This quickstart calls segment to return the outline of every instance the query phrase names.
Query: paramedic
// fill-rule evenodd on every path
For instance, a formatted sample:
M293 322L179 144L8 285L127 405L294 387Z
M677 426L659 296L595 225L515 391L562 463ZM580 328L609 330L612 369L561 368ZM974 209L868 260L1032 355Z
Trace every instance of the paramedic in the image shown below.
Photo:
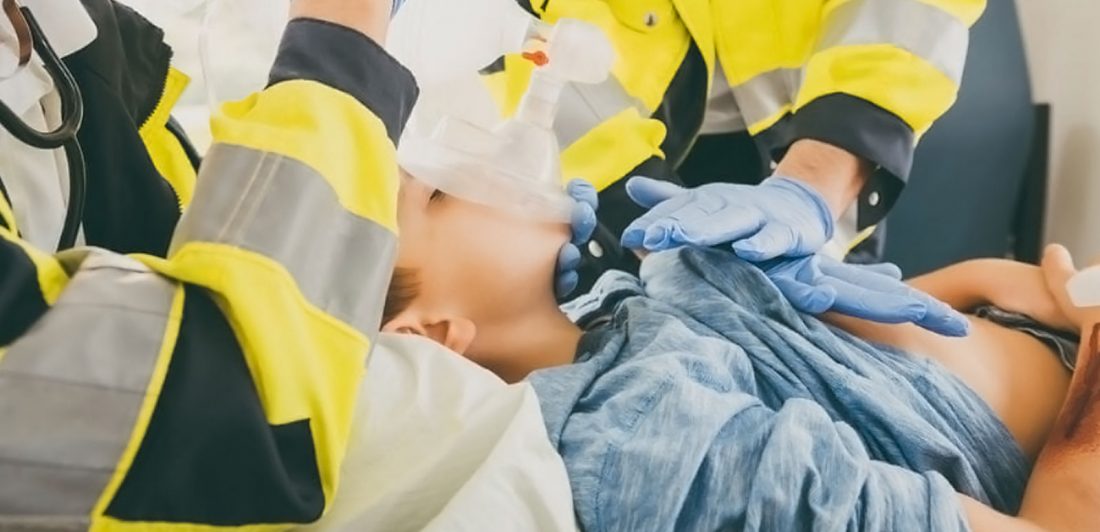
M417 93L411 75L382 50L392 0L296 0L267 89L245 100L226 105L212 121L215 144L204 161L191 204L175 230L167 259L82 248L51 255L24 241L6 221L0 231L0 427L0 528L185 529L261 525L284 527L316 520L332 501L348 437L357 386L377 328L395 251L395 206L398 181L393 147Z
M588 176L601 192L597 238L580 284L585 287L607 268L636 269L637 259L617 246L655 250L682 243L731 243L740 257L755 261L814 253L832 239L842 255L859 234L879 222L901 194L910 170L915 142L955 101L968 46L969 28L983 12L985 0L854 0L846 2L786 0L745 1L741 0L518 0L522 7L549 23L563 17L585 19L603 28L620 54L612 79L600 85L576 88L578 105L562 109L557 127L567 174ZM692 187L715 182L695 201L682 201L635 223L644 210L662 199L684 195L675 188L648 180L620 179L632 175L645 175ZM511 103L531 65L510 56L485 71L503 78L503 101ZM639 122L651 116L662 123L667 134ZM610 138L626 148L612 152L605 149Z

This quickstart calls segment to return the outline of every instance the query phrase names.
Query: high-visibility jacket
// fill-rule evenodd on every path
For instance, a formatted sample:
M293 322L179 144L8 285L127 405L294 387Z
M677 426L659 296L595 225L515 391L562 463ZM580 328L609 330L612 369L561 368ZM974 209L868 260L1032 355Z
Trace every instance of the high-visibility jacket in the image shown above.
M188 76L170 66L172 51L164 41L163 31L129 8L113 0L81 0L97 27L99 35L93 43L64 60L79 84L85 105L85 119L78 136L84 151L87 169L87 193L83 226L86 242L91 245L127 253L147 253L163 256L183 207L187 206L193 196L198 160L181 130L172 126L170 113L189 82Z
M720 66L764 161L778 161L793 141L806 138L827 142L873 162L877 170L859 195L857 223L860 229L877 223L894 204L909 174L916 140L955 102L969 43L969 28L983 12L986 0L517 0L526 9L551 24L561 18L582 19L602 28L619 54L611 80L600 86L578 88L577 106L564 99L556 126L563 146L563 169L567 177L587 177L602 191L600 219L617 234L640 212L623 191L623 179L656 155L674 169L684 159L699 135L715 70ZM518 57L508 57L490 69L499 100L507 113L517 105L532 66ZM665 131L641 120L650 116L660 122Z
M266 90L225 107L211 120L215 143L204 161L191 204L176 229L167 259L83 247L51 256L25 244L8 228L0 227L0 465L0 529L42 526L89 526L94 530L212 530L222 528L280 529L318 519L332 501L347 443L357 389L378 324L396 250L396 199L399 180L394 147L417 92L411 75L370 39L350 29L312 20L295 20L288 26Z

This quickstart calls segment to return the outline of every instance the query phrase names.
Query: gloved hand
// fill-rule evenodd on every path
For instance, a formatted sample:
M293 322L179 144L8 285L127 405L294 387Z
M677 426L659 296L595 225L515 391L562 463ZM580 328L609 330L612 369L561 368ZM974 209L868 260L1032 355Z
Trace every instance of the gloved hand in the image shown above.
M571 242L564 245L559 252L555 285L555 292L559 298L567 296L575 290L579 281L577 269L581 261L581 253L579 247L590 240L597 226L596 209L598 205L598 196L594 187L589 183L581 179L574 179L567 186L566 191L575 201L571 217L572 236Z
M795 259L776 259L757 264L773 282L795 308L805 313L816 314L830 311L881 323L912 323L942 335L959 337L968 335L969 323L963 315L942 302L901 282L901 270L892 264L856 265L843 263L821 255L813 255Z
M721 244L731 244L736 254L746 260L757 262L782 256L795 257L810 255L819 250L833 236L834 226L832 214L824 199L808 185L786 177L772 177L755 186L723 183L708 184L694 189L686 189L677 185L644 177L632 177L626 186L627 193L636 204L651 210L627 227L622 237L622 245L627 248L659 251L687 244L706 247Z

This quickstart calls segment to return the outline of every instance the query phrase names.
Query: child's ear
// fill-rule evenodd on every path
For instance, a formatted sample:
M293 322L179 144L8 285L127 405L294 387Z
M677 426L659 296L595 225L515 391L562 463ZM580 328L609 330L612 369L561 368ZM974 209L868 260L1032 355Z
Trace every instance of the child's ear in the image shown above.
M427 319L416 313L408 310L399 314L390 321L383 325L382 331L387 333L412 334L427 337L461 355L469 348L476 335L476 326L471 320L460 317L448 317L436 319Z
M476 326L470 319L459 317L448 317L426 324L427 336L461 355L465 354L476 336Z
M381 331L387 333L406 334L410 334L422 336L428 336L427 330L420 317L412 312L405 310L386 323L382 326Z

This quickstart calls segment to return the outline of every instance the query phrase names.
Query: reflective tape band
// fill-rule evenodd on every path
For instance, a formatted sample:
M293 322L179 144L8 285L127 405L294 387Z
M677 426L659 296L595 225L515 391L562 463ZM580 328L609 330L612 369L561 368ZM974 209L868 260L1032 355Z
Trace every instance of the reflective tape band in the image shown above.
M802 72L801 68L782 68L760 74L732 88L736 100L751 134L755 134L773 125L791 108L801 84Z
M652 111L647 109L641 101L629 95L616 77L610 75L603 83L595 84L567 83L562 93L558 112L555 118L554 125L555 134L561 149L565 149L600 125L630 108L637 109L642 116L649 116Z
M378 327L383 305L383 295L388 285L396 255L396 236L385 227L345 210L323 176L305 164L281 155L232 145L215 145L204 159L203 166L207 182L200 178L193 202L179 223L170 254L192 241L226 244L260 254L281 264L295 280L298 289L311 304L372 338Z
M0 515L18 519L59 518L70 515L74 523L86 522L99 497L115 473L117 463L128 444L156 367L177 286L131 259L103 251L91 252L52 309L25 335L11 345L0 363L0 484Z
M851 0L836 8L826 19L824 32L817 46L818 50L850 45L891 44L906 50L933 65L956 84L961 82L969 41L969 30L966 24L942 9L918 0Z

